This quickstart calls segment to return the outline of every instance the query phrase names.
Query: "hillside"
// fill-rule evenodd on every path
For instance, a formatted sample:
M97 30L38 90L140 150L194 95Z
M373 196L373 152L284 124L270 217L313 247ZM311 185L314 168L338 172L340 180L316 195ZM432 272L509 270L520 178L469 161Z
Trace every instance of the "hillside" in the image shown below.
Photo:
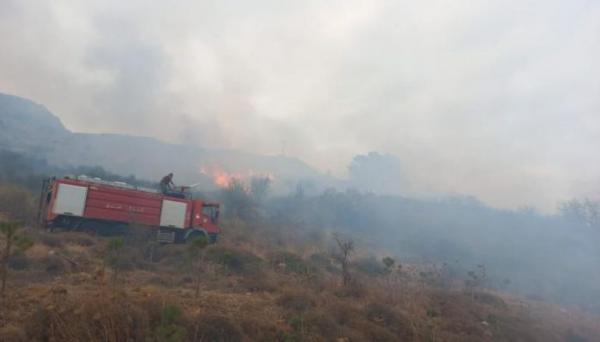
M115 341L138 340L175 341L597 341L600 337L600 317L543 303L526 300L487 289L477 284L466 286L445 272L442 266L421 267L397 262L391 265L365 259L365 251L358 240L351 261L352 283L342 286L336 248L327 236L317 237L284 229L270 230L232 220L224 222L222 241L204 251L199 274L189 260L188 245L159 245L141 238L143 231L125 238L125 249L111 256L107 249L109 238L94 237L83 233L49 233L33 230L27 232L37 243L25 253L12 259L8 292L0 317L0 339L10 341L50 340L71 341Z
M231 150L213 150L187 145L169 144L153 138L113 134L92 134L72 132L66 129L58 118L43 106L26 99L0 93L0 149L10 150L45 159L52 165L61 166L101 166L106 169L121 174L134 174L141 178L157 180L169 171L175 172L177 181L181 184L193 184L199 182L206 186L212 184L213 172L226 172L245 177L252 175L271 175L279 191L286 191L294 187L297 181L302 180L312 181L318 184L332 182L332 179L316 171L298 159L284 156L266 156Z
M595 341L600 339L599 273L594 272L600 264L600 228L595 201L571 201L571 207L593 211L566 211L547 216L531 210L502 210L485 205L473 197L459 196L423 199L373 193L368 190L391 183L401 166L390 156L371 154L354 160L351 170L365 185L362 191L330 188L324 190L309 184L342 184L321 175L297 159L256 155L235 151L218 151L165 143L155 139L111 134L85 134L69 132L46 108L20 98L2 95L0 99L0 125L4 134L0 139L0 220L11 219L27 223L24 234L33 239L33 247L10 257L7 296L0 306L0 341L89 341L189 341ZM34 228L37 190L43 176L77 173L150 186L165 169L174 171L179 182L202 182L201 197L223 203L221 239L198 255L192 256L189 245L157 245L152 232L133 225L120 248L113 237L100 237L77 232L45 232ZM251 170L242 181L215 188L212 171ZM349 277L345 280L335 233L354 246L348 262ZM251 185L253 175L273 174L275 181L255 190ZM391 165L393 171L367 184L380 164Z

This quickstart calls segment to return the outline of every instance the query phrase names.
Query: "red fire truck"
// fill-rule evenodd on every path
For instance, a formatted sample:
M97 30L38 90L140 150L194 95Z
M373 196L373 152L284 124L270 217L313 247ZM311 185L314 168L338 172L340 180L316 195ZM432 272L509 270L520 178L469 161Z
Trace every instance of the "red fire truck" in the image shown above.
M157 230L158 242L169 243L181 243L200 236L206 236L211 242L215 242L219 233L218 221L219 217L219 204L191 198L183 192L165 195L155 190L137 187L121 182L111 182L83 176L78 177L52 178L45 180L42 186L39 211L39 219L42 226L51 229L56 227L95 232L101 234L124 234L131 223Z

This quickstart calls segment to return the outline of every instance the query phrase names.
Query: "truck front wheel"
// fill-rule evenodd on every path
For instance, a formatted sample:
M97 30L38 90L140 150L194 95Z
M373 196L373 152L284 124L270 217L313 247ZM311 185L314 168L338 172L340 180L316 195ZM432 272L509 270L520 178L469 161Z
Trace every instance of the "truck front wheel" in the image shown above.
M208 237L206 233L200 230L193 230L186 234L185 241L186 243L191 241L197 238L202 237L208 239Z

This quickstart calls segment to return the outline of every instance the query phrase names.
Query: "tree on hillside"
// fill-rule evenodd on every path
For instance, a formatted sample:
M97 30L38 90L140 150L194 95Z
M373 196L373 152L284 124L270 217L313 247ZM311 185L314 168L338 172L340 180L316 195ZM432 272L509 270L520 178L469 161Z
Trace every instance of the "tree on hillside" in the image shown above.
M4 297L7 277L8 275L8 263L10 258L15 251L23 251L31 247L34 243L26 235L20 234L21 225L16 222L0 222L0 233L3 239L3 244L1 252L0 270L1 274L1 281L0 296Z
M338 234L334 234L334 238L336 242L338 248L338 252L334 254L334 259L340 264L342 271L342 283L344 287L348 286L350 284L351 278L349 271L350 256L354 250L354 244L352 240L345 240L341 238Z
M564 218L582 223L590 227L595 227L600 226L600 202L586 198L582 200L574 199L559 204L559 211Z
M369 152L368 154L355 156L351 162L348 168L352 186L361 191L373 192L381 194L398 194L404 191L405 184L403 168L400 159L393 155L389 154L381 154L377 152Z
M261 203L267 197L270 186L271 180L267 175L262 177L255 177L251 179L250 188L250 192L252 196L255 201Z
M393 258L389 257L384 257L382 260L383 265L384 263L384 273L387 275L391 274L393 269L394 263L395 265L395 261Z
M228 185L222 192L222 199L227 216L241 218L243 219L252 216L253 208L253 202L247 187L241 180L233 178Z
M270 177L256 177L251 180L249 187L239 179L232 179L227 188L223 189L222 194L222 198L227 216L240 218L246 220L255 218L260 215L261 207L268 193L270 186Z

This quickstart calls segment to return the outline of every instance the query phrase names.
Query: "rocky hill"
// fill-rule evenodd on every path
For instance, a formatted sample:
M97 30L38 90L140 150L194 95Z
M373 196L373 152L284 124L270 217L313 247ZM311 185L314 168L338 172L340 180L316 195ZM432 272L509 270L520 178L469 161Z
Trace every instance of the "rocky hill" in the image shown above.
M106 169L121 174L134 174L140 178L157 179L169 171L175 172L179 184L204 183L209 186L216 173L225 173L240 177L249 177L255 175L270 175L276 182L276 190L285 190L294 186L298 180L304 180L319 184L331 182L332 179L318 172L298 159L284 156L267 156L232 150L213 150L192 146L167 143L153 138L114 134L92 134L72 132L65 128L58 117L41 105L20 97L0 93L0 149L15 151L47 160L50 164L60 166L101 166Z

